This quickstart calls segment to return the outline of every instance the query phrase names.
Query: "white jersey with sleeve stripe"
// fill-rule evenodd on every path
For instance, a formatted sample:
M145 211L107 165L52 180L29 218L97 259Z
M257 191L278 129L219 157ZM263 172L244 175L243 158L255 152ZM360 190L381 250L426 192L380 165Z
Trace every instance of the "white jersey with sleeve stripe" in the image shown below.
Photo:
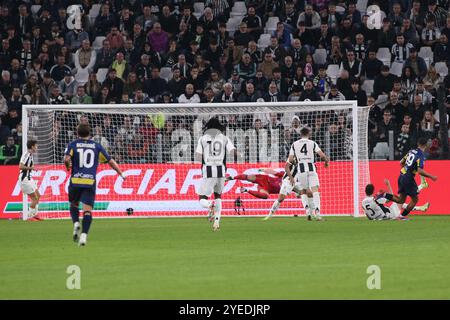
M385 220L390 218L390 210L381 203L378 202L374 197L368 196L362 202L362 206L365 213L369 220Z
M298 163L299 171L301 173L307 171L311 171L316 172L315 165L315 154L321 151L320 147L318 145L315 141L305 138L301 138L293 143L290 150L289 155L295 157Z
M197 145L196 152L197 153L202 155L202 176L205 178L221 178L225 177L226 169L226 158L227 152L234 151L235 147L229 138L221 133L214 136L207 134L203 135L199 140Z

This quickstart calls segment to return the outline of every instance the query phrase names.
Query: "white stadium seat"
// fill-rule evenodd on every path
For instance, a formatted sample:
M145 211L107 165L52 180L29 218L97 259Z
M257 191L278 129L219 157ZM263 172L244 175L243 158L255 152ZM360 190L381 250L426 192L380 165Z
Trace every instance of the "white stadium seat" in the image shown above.
M324 64L326 63L327 55L326 49L316 49L313 55L313 59L316 64Z
M41 5L32 5L31 8L31 12L34 17L35 17L39 16L37 14L41 8Z
M276 30L277 26L278 21L279 23L279 18L277 17L269 17L269 18L266 23L265 26L266 33L270 33Z
M84 69L79 69L75 75L75 79L79 85L84 85L87 81L88 83L89 78L89 74L88 70Z
M101 4L93 4L90 10L88 15L90 19L91 22L93 23L100 12Z
M244 13L244 16L247 12L247 8L244 1L238 1L236 2L235 2L233 7L232 8L231 12L238 13Z
M93 49L96 50L101 49L103 45L103 41L107 38L103 36L97 36L94 41L92 45Z
M448 68L445 62L436 62L435 64L435 68L437 72L443 78L447 76L448 74Z
M365 91L367 95L371 95L373 93L374 89L374 80L369 80L365 79L363 85L362 83L361 89Z
M108 73L109 68L99 68L97 72L97 80L99 83L103 83Z
M332 80L335 85L337 81L337 79L339 76L340 68L338 64L329 64L327 68L327 74Z
M242 20L240 17L230 17L227 23L226 24L226 30L229 32L234 34L234 33L238 28L238 27ZM231 37L231 34L230 35Z
M366 12L368 1L369 0L358 0L356 4L356 9L361 12L361 15L365 14Z
M384 65L390 66L391 62L391 53L389 49L390 48L385 48L383 47L378 49L376 56L379 60L383 62Z
M172 69L169 67L162 67L160 71L160 77L166 80L167 82L171 80L173 76Z
M195 2L193 8L194 6L194 12L197 13L203 14L205 7L205 6L204 2Z
M390 73L399 77L402 75L403 67L404 64L399 62L393 62L390 68Z
M372 159L383 159L385 160L389 158L389 146L387 142L378 142L374 148L373 151L372 155Z
M418 56L424 59L427 65L427 69L433 61L434 60L433 53L431 47L421 47L418 53Z
M258 48L263 49L267 48L271 43L271 35L269 34L261 34L261 35L257 43L258 47Z

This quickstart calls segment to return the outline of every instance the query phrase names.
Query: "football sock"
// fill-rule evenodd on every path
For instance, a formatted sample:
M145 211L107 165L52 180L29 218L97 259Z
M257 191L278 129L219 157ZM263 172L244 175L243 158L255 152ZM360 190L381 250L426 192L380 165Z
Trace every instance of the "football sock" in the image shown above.
M271 213L274 214L278 209L280 205L280 202L277 200L276 199L271 208Z
M248 193L258 198L265 199L269 198L268 197L268 194L262 192L249 190Z
M73 223L78 222L79 222L79 208L74 206L70 205L70 213Z
M92 216L90 211L85 211L82 223L82 233L86 233L86 235L89 231L92 220Z
M313 199L312 197L308 197L309 209L309 214L310 216L312 212L313 213L315 208Z
M404 209L404 210L401 215L403 216L407 216L410 212L408 209Z
M411 210L416 211L422 211L424 207L425 206L416 206ZM409 204L404 203L403 205L402 203L402 209L406 209L408 205Z
M305 213L308 215L310 215L309 205L308 198L306 194L302 194L301 197L301 201L303 206L305 210Z
M216 199L215 202L215 209L214 207L215 215L215 221L220 222L221 217L222 201L221 199Z
M209 208L211 204L211 201L210 201L206 199L200 199L199 201L201 206L205 208Z
M320 212L320 193L318 192L314 192L313 195L313 200L315 209L319 211L317 212Z

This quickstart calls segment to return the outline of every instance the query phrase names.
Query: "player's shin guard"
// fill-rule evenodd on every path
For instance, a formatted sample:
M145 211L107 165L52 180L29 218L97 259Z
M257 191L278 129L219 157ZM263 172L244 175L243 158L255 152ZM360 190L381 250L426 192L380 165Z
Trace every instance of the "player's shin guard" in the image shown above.
M205 208L209 208L211 204L211 201L210 201L206 199L200 199L199 202L201 206Z
M314 192L313 194L313 198L314 206L316 210L316 214L319 215L320 215L320 193L318 192Z
M214 209L215 213L215 221L220 222L221 217L222 201L221 199L215 199L215 205Z
M82 233L88 234L90 227L90 226L92 222L92 215L90 211L85 211L82 223Z
M277 198L273 204L270 210L270 215L271 215L275 214L278 209L280 205L280 203Z
M306 194L302 194L301 197L301 201L307 215L309 216L310 214L308 199L307 195Z
M74 223L79 222L79 208L75 206L71 205L70 206L70 212L71 218L73 222Z

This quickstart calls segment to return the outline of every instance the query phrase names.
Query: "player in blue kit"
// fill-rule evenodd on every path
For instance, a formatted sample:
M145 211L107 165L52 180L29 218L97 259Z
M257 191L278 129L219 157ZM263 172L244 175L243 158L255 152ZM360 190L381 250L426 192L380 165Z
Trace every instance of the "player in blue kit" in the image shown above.
M70 212L74 226L73 231L73 240L81 246L86 245L87 237L92 220L92 211L94 206L96 191L96 174L99 163L108 163L124 180L125 178L121 170L117 164L100 144L91 139L91 129L89 125L85 124L79 124L77 130L79 138L69 144L65 151L64 163L68 171L72 168L68 192L69 192ZM83 212L82 231L79 220L79 202L83 204L82 208Z
M400 163L402 167L399 178L398 177L399 196L391 195L386 198L400 204L404 204L408 195L412 199L401 215L402 217L406 217L414 208L418 201L418 187L415 178L416 173L424 177L427 177L436 182L437 177L423 170L425 158L424 153L427 147L427 140L424 138L419 138L418 143L418 148L410 150L403 158Z

